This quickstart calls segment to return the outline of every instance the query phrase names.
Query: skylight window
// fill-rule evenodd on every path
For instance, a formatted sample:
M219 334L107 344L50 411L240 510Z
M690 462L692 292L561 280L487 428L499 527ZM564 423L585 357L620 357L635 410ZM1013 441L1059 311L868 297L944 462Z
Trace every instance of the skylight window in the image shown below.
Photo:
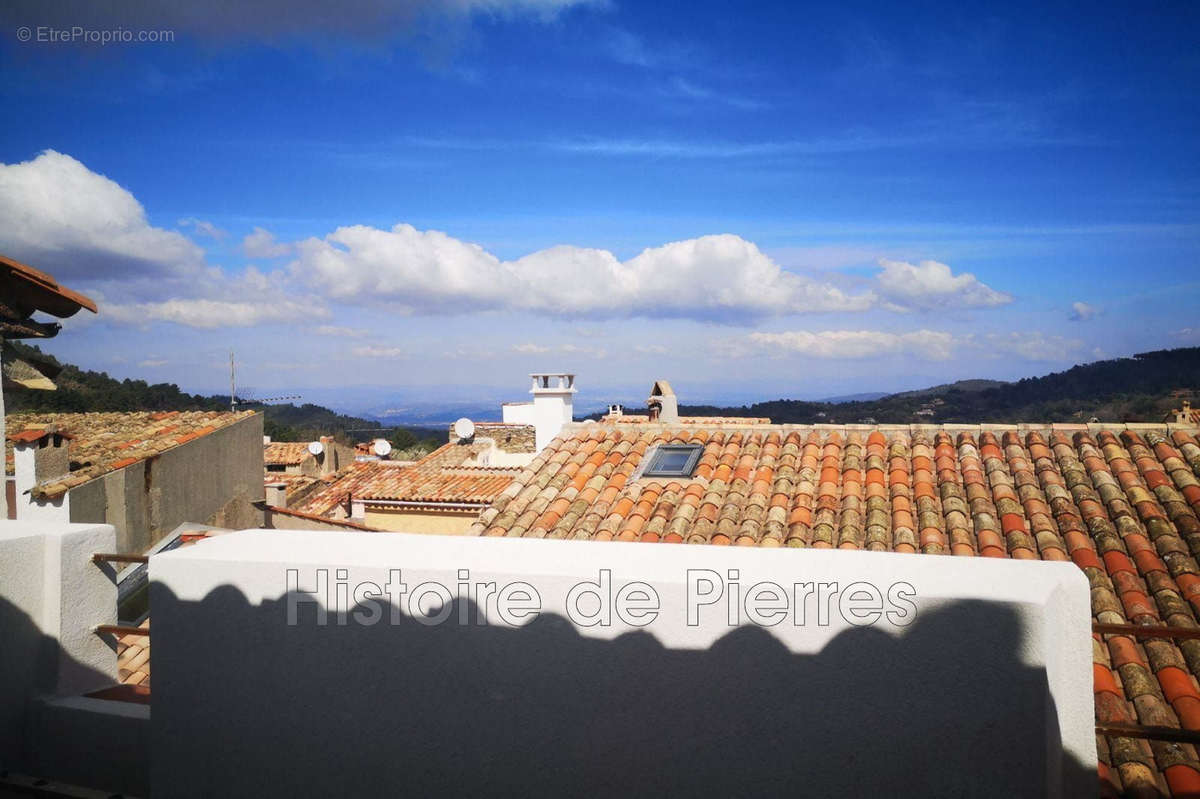
M642 474L645 477L691 477L702 454L704 448L700 445L662 445L655 450Z

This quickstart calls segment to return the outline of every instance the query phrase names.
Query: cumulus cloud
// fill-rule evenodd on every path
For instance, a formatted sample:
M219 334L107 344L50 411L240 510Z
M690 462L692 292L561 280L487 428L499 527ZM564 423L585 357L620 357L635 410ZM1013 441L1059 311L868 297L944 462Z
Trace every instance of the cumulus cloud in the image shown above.
M754 243L733 234L709 235L648 248L624 262L608 250L560 245L504 261L482 247L437 231L399 224L388 230L361 225L338 228L329 234L292 243L278 241L270 231L256 227L242 242L243 253L260 259L293 255L286 272L228 271L207 264L204 250L184 234L150 225L143 207L129 191L65 154L48 151L29 162L0 166L0 249L46 269L75 286L103 298L102 319L133 322L166 321L199 327L240 326L329 315L325 301L378 305L400 313L442 315L481 311L516 312L574 318L676 318L746 324L769 317L822 312L858 312L873 308L920 310L944 306L983 307L1005 303L1012 298L938 262L908 263L884 260L874 281L854 291L814 274L786 271ZM180 222L208 235L224 233L204 220L188 219ZM331 324L322 335L353 336Z
M933 310L963 308L983 308L1000 306L1012 302L1013 296L994 289L981 282L971 273L954 274L947 264L925 259L917 264L880 258L878 262L883 271L877 277L878 291L885 304L895 310Z
M542 354L550 352L550 347L531 343L516 344L512 348L514 352L522 354Z
M196 290L204 296L171 296L165 299L140 302L109 302L102 295L98 300L101 315L104 319L120 323L144 325L154 322L168 322L199 328L244 327L260 324L299 321L330 316L329 310L313 298L300 297L289 292L285 272L264 273L251 266L232 278L214 267L204 270L202 283Z
M170 362L165 359L145 359L138 363L138 367L149 368L158 368L166 365Z
M1099 314L1100 310L1099 308L1085 302L1077 301L1072 304L1069 316L1070 321L1087 321Z
M783 270L752 243L734 235L711 235L650 248L623 263L610 251L563 245L541 250L512 261L503 261L478 245L464 242L438 231L421 231L408 224L398 224L389 231L365 226L341 227L322 239L313 238L297 243L293 273L318 291L336 299L388 304L406 313L451 313L475 310L522 310L553 315L610 317L629 316L679 317L736 320L796 312L865 310L874 302L870 295L850 295L834 286Z
M312 238L296 243L292 273L318 291L335 299L383 304L405 313L439 314L486 310L514 310L573 317L672 317L743 323L766 317L799 313L863 311L876 306L898 311L925 310L949 306L961 308L989 307L1011 302L1011 296L993 289L968 273L955 275L948 265L926 260L917 265L883 259L874 287L855 293L811 275L784 270L753 243L733 234L708 235L649 248L623 262L608 250L560 245L505 262L482 247L435 230L422 231L402 222L389 230L360 225L339 228L323 238Z
M280 257L288 254L293 250L290 244L278 242L272 232L260 227L255 227L252 233L244 237L242 245L242 251L246 256L256 258L271 258Z
M297 295L284 272L263 273L252 266L232 274L207 264L204 250L182 233L153 226L148 222L145 209L128 190L69 156L49 149L30 161L0 166L0 250L49 272L69 286L87 291L98 301L101 321L144 325L154 322L170 322L200 328L237 327L329 316L320 300ZM203 234L220 238L225 232L203 220L188 218L179 223Z
M70 156L49 149L32 160L13 164L0 164L0 241L8 254L50 272L66 283L153 275L182 277L204 267L204 251L183 234L150 225L144 209L131 193L107 177L94 172Z
M931 360L946 360L951 357L954 347L954 335L944 332L923 329L905 333L863 330L791 331L772 333L757 332L749 336L751 343L764 350L773 350L779 354L797 354L819 358L855 359L900 354L909 354Z

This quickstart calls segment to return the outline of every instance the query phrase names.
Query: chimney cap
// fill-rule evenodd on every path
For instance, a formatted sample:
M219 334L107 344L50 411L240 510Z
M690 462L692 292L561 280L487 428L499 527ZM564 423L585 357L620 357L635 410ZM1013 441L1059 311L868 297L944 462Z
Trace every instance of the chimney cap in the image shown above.
M570 372L539 372L528 374L532 381L531 394L552 394L577 393L575 386L575 374Z
M667 396L675 396L675 393L667 380L656 380L653 385L650 396L652 397Z
M57 430L53 425L44 429L30 429L10 434L6 436L7 440L16 443L32 443L53 435L63 439L72 440L75 436L65 431Z

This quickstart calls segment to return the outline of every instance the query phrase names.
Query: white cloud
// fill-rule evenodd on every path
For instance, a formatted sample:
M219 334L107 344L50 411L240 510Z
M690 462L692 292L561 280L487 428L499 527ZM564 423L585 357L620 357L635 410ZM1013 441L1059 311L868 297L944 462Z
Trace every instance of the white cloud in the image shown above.
M317 327L315 332L319 335L325 336L349 338L360 338L366 336L370 331L360 328L355 328L332 325L321 325Z
M265 273L252 266L232 276L215 267L206 268L187 294L170 295L165 298L140 302L109 302L104 294L97 297L99 312L102 319L119 323L144 325L154 322L169 322L196 328L245 327L266 323L297 322L307 320L328 318L331 314L323 304L314 298L298 296L289 289L287 274L281 271Z
M550 352L550 347L540 345L532 343L525 343L512 346L513 351L522 354L542 354Z
M1100 313L1100 309L1093 305L1080 301L1072 303L1071 310L1069 317L1070 321L1087 321L1095 317Z
M244 237L242 245L243 252L247 257L258 258L272 258L284 256L292 252L291 244L277 242L274 235L269 231L260 227L255 227L252 233Z
M608 353L606 349L602 348L596 348L568 343L559 347L558 351L565 354L574 355L578 355L600 359L606 358Z
M386 304L408 313L455 313L474 310L519 310L566 316L621 317L625 316L674 317L743 321L758 317L798 312L866 310L873 302L872 295L850 295L834 286L783 270L752 243L734 235L711 235L650 248L622 263L610 251L563 245L532 253L513 261L502 261L478 245L464 242L438 231L420 231L408 224L399 224L389 231L365 226L341 227L322 239L313 238L297 243L298 258L292 266L293 274L318 291L335 299Z
M549 346L532 343L523 343L512 346L512 351L521 354L545 354L553 352L571 355L578 355L596 358L606 358L608 353L606 349L568 343L555 346Z
M1058 335L1050 335L1037 331L1016 331L1006 334L990 333L977 342L988 356L1014 355L1027 360L1064 362L1076 359L1086 346L1082 340L1066 338Z
M399 347L390 347L371 345L367 345L354 348L352 352L356 356L365 358L388 359L397 359L409 357L409 351Z
M941 310L994 307L1010 303L1013 299L1011 295L993 289L980 281L971 273L954 274L948 265L930 259L915 264L881 258L878 262L883 271L877 276L878 292L887 306L895 310Z
M750 335L750 342L760 348L774 351L778 354L798 354L819 358L866 358L906 353L930 360L945 360L951 357L955 341L951 333L923 329L906 333L896 333L866 330L792 331L773 333L756 332Z
M211 222L192 217L179 220L178 224L182 227L191 227L196 233L219 241L224 239L228 236L228 232L220 228Z
M167 365L169 361L165 359L147 359L139 362L137 366L145 368L155 368Z
M101 311L107 319L121 323L145 325L154 322L170 322L197 328L243 327L265 323L298 321L310 315L327 316L328 311L292 301L278 299L260 302L178 298L162 301L101 306Z
M32 160L13 164L0 164L0 246L8 254L55 275L66 283L153 275L181 277L203 268L204 250L181 233L151 226L144 209L131 193L112 180L91 170L70 156L49 149Z

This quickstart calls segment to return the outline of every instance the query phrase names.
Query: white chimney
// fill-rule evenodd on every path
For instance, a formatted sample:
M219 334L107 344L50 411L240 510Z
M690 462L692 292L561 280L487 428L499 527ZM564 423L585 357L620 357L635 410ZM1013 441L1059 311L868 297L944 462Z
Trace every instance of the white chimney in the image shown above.
M14 446L14 463L16 506L15 518L19 520L40 519L69 522L69 500L67 491L53 500L38 501L30 494L36 486L50 483L69 474L68 442L71 436L51 426L45 429L31 430L7 436Z
M533 396L533 422L535 429L535 445L538 452L545 448L558 434L564 425L573 421L573 397L577 390L574 385L574 374L566 373L531 373L532 385L530 392Z

